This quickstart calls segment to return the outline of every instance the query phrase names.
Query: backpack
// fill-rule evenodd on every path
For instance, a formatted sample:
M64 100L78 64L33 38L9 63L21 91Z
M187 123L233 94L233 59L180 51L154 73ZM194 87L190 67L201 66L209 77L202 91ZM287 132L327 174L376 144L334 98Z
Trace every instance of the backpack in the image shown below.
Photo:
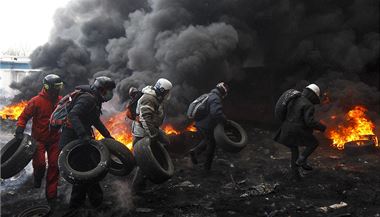
M209 92L208 94L204 94L200 96L191 103L190 104L187 111L187 117L196 121L198 121L206 117L208 113L207 104L208 99L210 95Z
M141 97L143 94L140 90L137 94L136 92L136 96L132 98L129 102L126 107L126 118L130 119L131 120L136 120L137 116L138 116L136 112L137 105L138 101Z
M79 89L76 89L76 90L64 96L58 103L56 107L50 117L50 126L54 128L59 128L68 124L67 116L73 106L73 103L77 97L78 98L80 94L86 93Z
M301 96L301 92L293 89L289 89L282 94L278 100L275 106L275 118L280 121L283 122L286 118L287 110L287 106L289 102Z

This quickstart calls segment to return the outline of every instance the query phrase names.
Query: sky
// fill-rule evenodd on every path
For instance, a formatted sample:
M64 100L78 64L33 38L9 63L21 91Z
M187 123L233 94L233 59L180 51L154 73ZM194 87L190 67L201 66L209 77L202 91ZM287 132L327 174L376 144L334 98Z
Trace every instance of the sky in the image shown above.
M0 54L4 54L8 49L25 50L31 52L37 47L47 42L49 37L50 32L53 26L53 17L56 9L64 6L71 0L1 0L0 5Z

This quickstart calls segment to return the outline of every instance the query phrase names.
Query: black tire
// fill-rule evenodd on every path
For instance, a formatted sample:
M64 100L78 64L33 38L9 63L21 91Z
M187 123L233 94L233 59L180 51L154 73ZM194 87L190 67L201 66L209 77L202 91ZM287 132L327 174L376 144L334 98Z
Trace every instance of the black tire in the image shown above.
M109 173L116 176L125 176L129 174L135 168L136 164L134 157L132 153L124 144L112 139L105 138L105 139L100 140L101 143L105 145L108 149L110 153L111 157L110 158Z
M82 144L80 140L74 140L66 145L63 149L59 157L59 168L61 172L63 178L67 181L72 184L83 184L100 181L105 177L108 171L110 156L109 150L101 143L95 140L91 140L90 144Z
M167 151L160 142L152 145L149 138L145 137L137 142L134 147L133 151L137 164L145 175L150 179L153 183L160 184L164 182L172 177L174 173L174 167L171 159Z
M32 159L35 152L37 146L35 141L30 135L24 134L24 138L22 140L18 140L14 138L7 143L0 151L1 157L1 179L7 179L14 176L27 166Z
M375 145L373 141L367 140L359 140L355 141L347 142L344 147L344 150L345 154L354 156L357 155L372 153L376 151ZM358 145L359 144L361 145Z
M43 217L48 216L48 215L50 211L50 207L46 205L41 205L37 206L29 208L26 209L17 215L17 217Z
M214 132L214 137L217 144L219 146L224 150L228 152L235 153L239 152L246 146L248 141L248 137L246 131L237 123L233 121L228 121L228 124L224 125L225 124L219 124L215 127Z

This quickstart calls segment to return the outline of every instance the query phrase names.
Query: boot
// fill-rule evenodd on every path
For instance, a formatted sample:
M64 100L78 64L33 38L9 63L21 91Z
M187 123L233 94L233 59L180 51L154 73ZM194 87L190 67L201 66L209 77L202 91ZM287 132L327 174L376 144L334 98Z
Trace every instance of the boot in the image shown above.
M134 193L140 193L146 189L146 179L140 168L137 168L135 175L132 182L132 189Z
M190 158L193 165L197 165L198 163L198 161L196 155L194 151L190 151Z
M305 157L301 156L297 159L296 164L297 166L301 166L304 170L308 170L309 171L313 170L313 166L312 168L307 162L307 159Z
M55 210L57 207L57 199L55 198L48 198L47 201L49 208L50 206L49 215L53 214Z
M291 168L291 174L290 179L294 181L299 181L301 180L301 176L299 170L299 168L297 167L293 168Z

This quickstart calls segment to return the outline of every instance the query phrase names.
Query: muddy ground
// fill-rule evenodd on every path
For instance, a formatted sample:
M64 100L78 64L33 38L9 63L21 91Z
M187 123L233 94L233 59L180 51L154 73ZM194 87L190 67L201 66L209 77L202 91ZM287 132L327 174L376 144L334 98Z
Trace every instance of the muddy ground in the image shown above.
M286 148L281 145L274 143L271 139L273 132L251 127L246 125L250 140L249 145L239 154L228 154L219 149L211 172L205 172L201 165L193 166L187 156L175 155L174 162L176 171L175 176L164 184L160 185L149 184L146 191L136 196L132 196L129 189L130 177L116 177L109 175L101 182L105 196L103 206L97 210L91 209L89 204L84 208L75 212L68 212L68 201L70 193L70 186L65 180L61 179L59 189L59 207L53 216L155 216L159 217L174 216L204 217L209 216L309 216L361 216L365 217L380 216L380 153L351 156L328 146L328 141L323 139L320 146L310 160L316 169L311 173L305 174L302 181L296 182L289 179L288 172L290 154ZM15 180L3 180L1 184L1 216L15 216L23 210L27 208L46 203L42 189L32 189L31 168L30 164ZM338 209L322 208L345 201L347 206ZM2 132L1 145L9 138L7 133Z

